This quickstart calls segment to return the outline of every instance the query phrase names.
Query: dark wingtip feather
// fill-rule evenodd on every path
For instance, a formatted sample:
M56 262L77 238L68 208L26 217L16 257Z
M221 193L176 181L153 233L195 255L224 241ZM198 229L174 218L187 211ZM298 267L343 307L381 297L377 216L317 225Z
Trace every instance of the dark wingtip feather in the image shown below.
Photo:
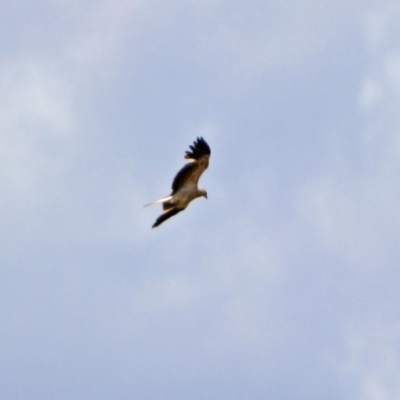
M185 156L185 158L188 158L197 159L204 155L209 155L211 154L211 150L209 146L203 137L197 137L197 139L192 143L194 144L189 146L190 150L186 151Z
M165 221L171 217L177 214L182 211L183 211L183 209L173 208L175 209L171 209L165 212L158 217L152 227L153 228L155 228L162 224Z

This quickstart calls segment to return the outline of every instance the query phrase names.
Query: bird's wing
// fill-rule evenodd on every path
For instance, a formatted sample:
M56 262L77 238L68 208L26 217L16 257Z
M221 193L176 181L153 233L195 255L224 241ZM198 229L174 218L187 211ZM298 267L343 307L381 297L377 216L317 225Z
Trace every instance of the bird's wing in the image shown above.
M206 155L210 156L211 154L211 150L209 146L206 141L202 137L198 137L194 142L193 145L189 146L190 150L186 151L185 154L185 158L188 159L193 159L197 160L203 156Z
M192 184L197 185L199 179L201 175L209 165L209 161L211 153L211 149L204 139L200 137L191 145L189 146L190 150L186 151L185 158L190 160L177 174L174 179L172 185L172 192L173 194L179 190L183 186L187 184Z
M181 208L174 208L169 210L168 210L159 216L153 225L152 228L154 228L158 226L171 217L175 215L181 211L183 211L183 209Z

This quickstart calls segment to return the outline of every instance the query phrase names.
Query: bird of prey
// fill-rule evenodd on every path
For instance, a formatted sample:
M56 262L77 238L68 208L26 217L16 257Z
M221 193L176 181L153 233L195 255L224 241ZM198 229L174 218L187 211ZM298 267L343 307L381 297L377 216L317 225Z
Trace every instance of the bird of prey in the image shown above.
M198 137L193 144L189 146L190 150L186 151L184 158L190 160L176 175L172 183L172 191L170 195L150 203L144 207L162 202L164 213L159 216L151 228L155 228L171 217L184 210L192 200L199 197L203 197L207 198L207 194L206 190L198 186L199 178L208 166L211 153L211 149L207 143L202 137Z

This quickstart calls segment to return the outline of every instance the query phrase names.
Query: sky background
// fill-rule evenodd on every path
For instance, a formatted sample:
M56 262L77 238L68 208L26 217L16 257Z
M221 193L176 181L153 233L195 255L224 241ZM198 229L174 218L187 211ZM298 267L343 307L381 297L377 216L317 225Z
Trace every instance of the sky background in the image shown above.
M147 400L399 400L400 392L400 0L308 0L300 1L146 0L19 0L0 2L0 270L0 398L10 400L86 400L90 399ZM168 194L173 177L184 163L183 154L197 136L204 136L213 150L210 165L200 182L208 190L208 200L198 199L185 211L152 231L151 226L161 210L142 205Z

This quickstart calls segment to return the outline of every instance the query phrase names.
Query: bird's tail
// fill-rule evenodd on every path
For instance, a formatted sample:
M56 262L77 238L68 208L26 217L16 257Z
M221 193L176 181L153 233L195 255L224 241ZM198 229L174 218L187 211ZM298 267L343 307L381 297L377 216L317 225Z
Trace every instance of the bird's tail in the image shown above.
M166 202L172 199L172 196L170 195L166 197L165 197L150 203L143 206L145 207L157 204Z

